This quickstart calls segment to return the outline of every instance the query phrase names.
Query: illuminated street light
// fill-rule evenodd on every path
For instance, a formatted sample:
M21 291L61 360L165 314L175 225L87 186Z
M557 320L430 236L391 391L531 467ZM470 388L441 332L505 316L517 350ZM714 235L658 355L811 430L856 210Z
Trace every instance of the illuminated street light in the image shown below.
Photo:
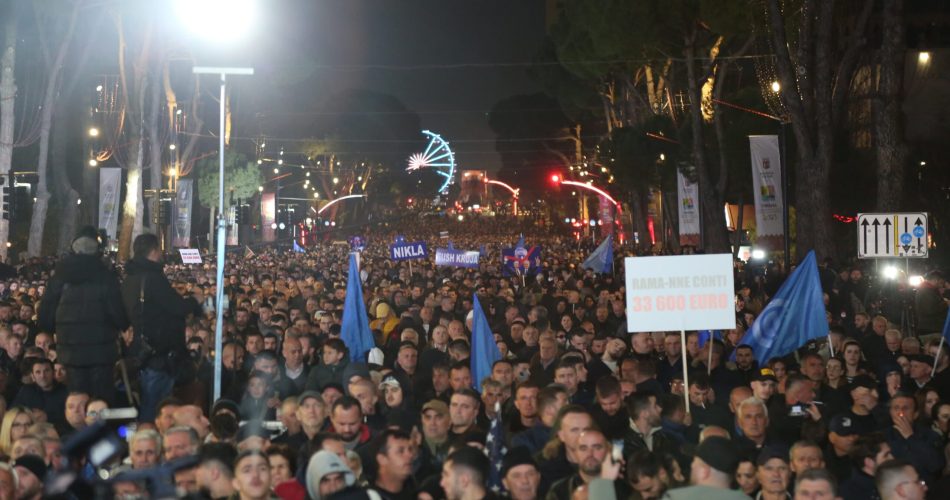
M177 146L174 144L170 144L169 147L169 149L173 151L176 150Z
M259 18L257 11L257 2L253 0L174 0L174 8L178 17L191 33L218 44L227 44L244 37L251 29L255 20Z
M259 192L263 192L264 188L263 186L259 186L258 189Z
M100 132L99 133L99 129L95 127L91 127L88 131L88 135L91 137L98 137Z
M918 54L918 63L921 65L925 65L929 64L931 58L931 54L929 52L923 51Z
M781 88L781 86L779 82L774 80L771 84L771 90L776 93L780 92Z
M98 161L95 159L90 159L88 163L89 166L91 167L95 167L98 165Z

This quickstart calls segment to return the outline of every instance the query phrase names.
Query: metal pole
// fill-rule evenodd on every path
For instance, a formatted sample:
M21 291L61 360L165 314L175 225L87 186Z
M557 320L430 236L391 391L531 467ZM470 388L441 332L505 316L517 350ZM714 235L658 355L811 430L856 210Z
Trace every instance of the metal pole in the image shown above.
M782 121L780 127L781 131L780 140L781 168L781 175L783 203L783 223L784 257L784 272L786 277L790 271L790 245L789 222L789 203L788 174L788 168L786 159L787 143L786 133L787 125L787 121Z
M686 339L686 335L685 330L681 330L681 357L683 368L682 372L684 384L684 396L686 413L690 414L690 402L688 393L689 389L687 356ZM712 340L711 337L708 342Z
M226 74L221 72L220 77L219 136L219 200L217 247L216 287L216 307L214 376L213 400L217 401L221 394L223 339L224 279L226 231L224 213L224 208L225 143Z
M226 75L254 75L254 68L216 67L193 67L193 74L209 74L220 75L219 125L219 193L217 223L218 223L216 267L216 308L214 371L213 400L220 399L221 391L223 338L224 330L223 326L224 278L226 231L226 221L224 213L225 135L226 101Z

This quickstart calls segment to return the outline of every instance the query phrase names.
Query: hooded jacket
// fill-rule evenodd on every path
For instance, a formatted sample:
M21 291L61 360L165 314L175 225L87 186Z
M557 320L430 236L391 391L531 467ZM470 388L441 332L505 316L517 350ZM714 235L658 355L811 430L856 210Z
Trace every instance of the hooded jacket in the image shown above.
M58 358L63 364L75 366L89 366L115 363L118 358L117 337L119 332L129 327L129 321L124 308L118 280L115 274L105 266L97 255L69 254L57 264L55 273L40 303L38 314L40 329L57 333L57 348Z
M306 485L309 495L312 500L321 500L319 489L320 482L325 476L336 473L343 473L345 482L347 486L352 486L355 481L355 476L348 466L335 454L326 450L322 450L314 454L309 460L306 472Z
M157 356L165 355L171 352L181 352L185 350L185 320L188 314L201 315L201 307L194 298L184 298L173 289L163 272L163 265L141 257L136 257L125 264L127 276L122 286L122 298L132 325L147 341ZM140 296L144 294L144 303L140 303Z

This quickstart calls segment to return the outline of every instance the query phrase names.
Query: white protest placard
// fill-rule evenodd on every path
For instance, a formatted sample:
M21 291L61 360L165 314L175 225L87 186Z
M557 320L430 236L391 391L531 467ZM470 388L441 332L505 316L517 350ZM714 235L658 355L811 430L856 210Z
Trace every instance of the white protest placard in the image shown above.
M199 249L179 249L183 264L202 264L202 260Z
M717 329L733 329L736 325L736 314L734 304L734 283L732 258L730 254L647 257L629 257L625 259L625 278L628 332L644 332Z

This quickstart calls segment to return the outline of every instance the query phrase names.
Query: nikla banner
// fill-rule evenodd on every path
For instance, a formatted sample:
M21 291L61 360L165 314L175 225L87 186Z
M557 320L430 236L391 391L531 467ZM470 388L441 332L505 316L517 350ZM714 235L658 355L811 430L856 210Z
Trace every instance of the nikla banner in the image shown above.
M780 250L784 248L783 210L784 196L782 189L782 169L778 139L776 135L749 136L750 145L756 222L756 247L771 250Z
M677 175L678 212L679 226L679 237L681 246L700 246L700 232L699 196L698 183L690 181L682 172L678 170Z
M436 257L435 261L436 265L456 267L474 268L478 268L480 252L474 251L456 250L450 242L448 248L438 248L436 251Z
M410 242L406 242L404 237L399 235L390 247L390 254L391 260L396 261L413 260L424 259L428 257L428 252L426 243L422 241Z
M502 249L503 271L504 276L537 274L541 269L541 246L526 247L523 236L514 248L510 248Z

